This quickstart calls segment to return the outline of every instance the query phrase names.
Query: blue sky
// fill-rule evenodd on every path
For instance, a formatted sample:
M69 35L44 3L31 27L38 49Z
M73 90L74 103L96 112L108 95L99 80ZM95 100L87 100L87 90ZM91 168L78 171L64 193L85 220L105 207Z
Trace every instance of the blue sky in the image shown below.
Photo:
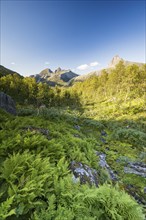
M106 67L114 55L119 54L123 59L134 61L145 62L145 1L140 0L134 1L133 0L127 1L90 1L39 1L21 0L13 1L1 0L1 60L1 64L10 69L15 70L21 74L26 75L36 74L45 68L50 68L53 70L60 66L62 69L71 69L80 74L81 74Z

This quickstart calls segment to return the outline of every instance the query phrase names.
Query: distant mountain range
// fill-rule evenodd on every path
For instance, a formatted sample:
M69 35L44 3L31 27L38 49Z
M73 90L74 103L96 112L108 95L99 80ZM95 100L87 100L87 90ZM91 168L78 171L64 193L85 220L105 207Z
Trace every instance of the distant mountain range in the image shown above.
M79 75L75 73L70 70L66 70L62 69L59 67L53 72L51 69L47 68L41 71L39 74L29 76L32 78L35 78L36 82L40 83L38 82L46 83L51 86L59 85L60 86L68 86L75 82L82 81L83 81L89 78L90 76L95 75L100 75L103 69L91 72L87 74ZM129 65L135 64L139 66L143 65L144 63L133 62L131 61L127 61L122 58L121 59L119 55L117 55L113 57L107 68L104 68L107 72L116 67L116 66L120 61L124 61L123 62L126 66ZM4 66L0 65L0 77L5 76L9 74L14 75L12 74L16 74L23 78L19 73L16 72L6 68Z
M118 55L115 55L112 59L111 61L108 65L108 67L103 69L91 72L90 73L81 75L73 79L73 82L82 81L83 81L92 76L93 75L98 75L96 76L100 75L103 70L106 70L107 72L111 70L111 69L116 67L117 64L121 61L123 62L125 66L126 66L130 65L135 64L139 66L141 66L145 63L134 62L125 60Z
M71 82L69 81L78 76L79 76L79 75L75 73L70 70L64 70L59 67L59 68L54 71L54 72L50 69L45 69L38 74L34 75L32 75L29 77L35 78L38 83L41 82L43 82L49 84L51 86L59 85L61 86L65 86L69 84L67 83Z

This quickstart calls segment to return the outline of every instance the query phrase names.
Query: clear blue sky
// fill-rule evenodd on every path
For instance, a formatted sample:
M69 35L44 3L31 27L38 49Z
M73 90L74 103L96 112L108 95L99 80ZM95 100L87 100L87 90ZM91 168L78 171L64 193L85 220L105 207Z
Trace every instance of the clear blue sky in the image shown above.
M11 0L1 0L1 64L8 68L15 70L21 74L26 75L35 74L39 73L42 69L47 68L55 69L59 66L64 69L69 68L80 74L104 67L106 67L114 55L119 54L122 58L133 61L145 62L145 1L140 0L134 1L132 0L114 1L46 1L41 0L36 1L22 0L17 1Z

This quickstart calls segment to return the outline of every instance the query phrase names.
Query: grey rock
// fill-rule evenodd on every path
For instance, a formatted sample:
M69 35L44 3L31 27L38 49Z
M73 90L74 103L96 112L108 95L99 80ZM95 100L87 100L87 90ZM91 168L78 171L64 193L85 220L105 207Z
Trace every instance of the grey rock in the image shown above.
M54 71L54 72L50 69L46 69L42 70L39 74L29 76L32 78L36 78L35 79L38 84L39 82L46 83L50 86L54 87L56 85L63 85L61 84L68 86L68 85L72 79L78 76L78 74L74 73L70 70L64 70L59 67L59 68Z
M96 152L96 155L99 156L99 160L100 158L99 163L99 164L101 167L106 169L109 174L109 175L111 179L112 180L117 181L118 179L118 177L115 172L111 169L106 160L106 154L105 154L101 152Z
M16 108L14 100L8 95L3 92L0 92L0 108L4 109L6 111L11 114L16 115Z
M101 135L103 136L107 136L107 133L103 130L102 132L101 130Z
M79 76L71 71L66 72L68 71L64 72L66 73L62 73L60 77L62 81L63 80L64 82L68 82L73 78Z
M76 125L73 127L77 130L80 130L82 128L78 125Z
M50 77L53 72L51 69L47 68L43 70L37 75L40 75L42 77Z
M73 136L77 138L81 138L79 134L74 134Z
M108 67L111 68L115 67L120 61L125 61L123 59L118 56L120 55L115 55L111 61Z
M81 184L90 183L88 184L92 185L98 186L98 174L96 170L92 168L91 168L85 164L83 164L80 162L72 161L70 165L70 169L73 173L74 176L73 177L74 182L77 182L79 179Z
M58 84L55 82L51 81L47 81L47 84L50 86L54 87Z
M55 73L58 73L62 71L62 70L59 66L55 71Z
M101 137L100 139L102 143L107 144L107 141L103 138Z
M145 164L141 162L129 162L127 167L126 165L124 168L124 172L126 173L135 174L143 177L146 178L146 164Z

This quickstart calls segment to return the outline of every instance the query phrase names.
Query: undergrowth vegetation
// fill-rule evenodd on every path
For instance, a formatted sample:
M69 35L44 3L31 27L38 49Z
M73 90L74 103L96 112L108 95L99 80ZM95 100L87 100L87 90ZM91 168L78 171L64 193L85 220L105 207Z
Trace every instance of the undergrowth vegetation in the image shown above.
M17 103L17 116L10 115L2 110L0 112L0 219L5 220L50 220L93 220L97 219L102 220L144 220L144 209L146 205L145 180L143 172L145 160L146 132L146 114L145 97L144 90L145 86L144 82L145 76L144 68L134 67L125 67L120 63L113 72L109 75L105 72L99 77L93 77L82 83L75 83L71 88L57 88L51 89L44 85L33 83L33 92L31 88L32 81L28 79L18 79L14 82L16 87L9 84L13 77L9 75L0 80L0 85L2 85L2 90L12 96ZM82 183L79 176L75 178L71 165L72 161L87 167L97 172L98 180L98 186L87 181ZM106 160L108 167L101 166L101 156L106 155ZM44 109L38 112L39 103L47 105ZM116 180L112 180L109 169L117 176ZM24 87L20 87L15 84L21 82ZM133 170L136 166L141 168L132 173ZM17 89L21 91L15 97L15 93ZM34 95L37 90L37 96ZM123 73L122 77L119 73Z

